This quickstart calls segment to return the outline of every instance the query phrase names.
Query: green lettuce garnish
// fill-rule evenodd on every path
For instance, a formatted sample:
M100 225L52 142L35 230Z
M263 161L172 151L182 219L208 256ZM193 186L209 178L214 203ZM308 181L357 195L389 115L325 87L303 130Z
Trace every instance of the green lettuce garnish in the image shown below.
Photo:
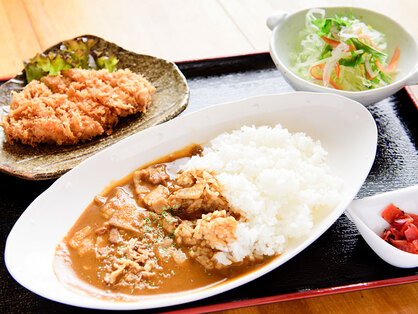
M64 41L61 47L59 53L38 54L33 58L25 63L25 72L27 83L31 82L33 80L39 80L43 77L49 75L57 75L62 70L73 68L92 69L106 69L110 72L114 71L119 60L114 56L102 56L100 52L97 52L92 49L96 42L94 39L78 38L75 39Z
M111 57L104 56L97 58L96 63L99 69L106 69L110 72L112 72L115 70L116 64L120 61L114 56L109 56Z

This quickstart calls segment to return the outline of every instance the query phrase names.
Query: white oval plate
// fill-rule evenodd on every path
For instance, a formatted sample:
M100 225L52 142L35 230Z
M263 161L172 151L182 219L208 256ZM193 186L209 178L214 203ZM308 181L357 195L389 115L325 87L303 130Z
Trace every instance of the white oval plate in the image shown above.
M337 95L309 93L290 93L287 94L262 96L225 104L212 106L140 132L113 145L85 161L59 179L30 205L15 224L7 239L5 254L6 265L11 275L23 286L39 295L52 300L81 307L103 309L140 309L161 307L194 301L226 291L260 277L289 260L313 242L335 222L357 193L368 174L374 160L377 142L377 131L375 123L369 112L359 103ZM328 162L332 172L344 180L341 203L331 212L317 219L312 233L309 237L289 246L285 253L260 269L237 279L205 289L148 297L136 302L113 302L99 299L67 289L57 280L52 267L55 248L95 196L114 180L122 178L139 167L148 162L182 148L191 143L204 143L223 132L239 128L243 125L274 125L278 123L292 132L304 132L312 138L320 140L323 146L329 153Z

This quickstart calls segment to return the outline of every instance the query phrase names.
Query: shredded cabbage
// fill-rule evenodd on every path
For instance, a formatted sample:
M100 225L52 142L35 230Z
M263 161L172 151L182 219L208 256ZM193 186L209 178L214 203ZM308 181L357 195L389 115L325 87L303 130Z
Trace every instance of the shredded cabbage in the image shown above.
M391 83L393 79L391 75L396 74L396 68L399 57L399 50L395 49L392 59L387 64L387 55L384 51L388 48L384 34L374 29L352 16L348 17L336 15L332 18L325 18L325 9L312 9L307 12L305 20L305 29L298 34L298 46L295 53L291 57L291 62L295 73L304 79L328 87L352 91L366 90L384 86Z

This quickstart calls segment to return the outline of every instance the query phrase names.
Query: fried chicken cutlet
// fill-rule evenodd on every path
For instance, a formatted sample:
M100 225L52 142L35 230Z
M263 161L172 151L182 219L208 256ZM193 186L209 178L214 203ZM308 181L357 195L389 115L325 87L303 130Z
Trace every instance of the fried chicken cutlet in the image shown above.
M100 70L68 69L55 76L45 76L39 81L31 81L21 92L14 94L10 107L9 114L1 117L0 124L3 126L8 143L20 142L34 146L40 143L50 143L60 145L74 144L90 140L94 137L104 133L111 134L114 127L118 122L118 118L139 112L144 113L150 104L155 87L141 75L133 73L128 69L115 71L111 73L106 70Z

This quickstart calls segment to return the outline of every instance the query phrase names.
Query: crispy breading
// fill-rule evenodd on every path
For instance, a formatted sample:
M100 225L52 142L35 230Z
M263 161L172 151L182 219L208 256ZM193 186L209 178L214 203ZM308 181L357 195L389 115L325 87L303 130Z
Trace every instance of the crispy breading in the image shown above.
M145 112L151 101L152 94L155 90L154 86L142 76L134 73L127 69L110 73L106 70L100 70L68 69L55 76L46 76L39 81L33 80L20 92L14 94L10 108L9 114L1 117L0 122L4 129L8 143L19 142L35 146L40 143L54 143L60 145L74 144L90 140L94 137L105 133L110 135L118 121L118 117L122 117L139 112Z

